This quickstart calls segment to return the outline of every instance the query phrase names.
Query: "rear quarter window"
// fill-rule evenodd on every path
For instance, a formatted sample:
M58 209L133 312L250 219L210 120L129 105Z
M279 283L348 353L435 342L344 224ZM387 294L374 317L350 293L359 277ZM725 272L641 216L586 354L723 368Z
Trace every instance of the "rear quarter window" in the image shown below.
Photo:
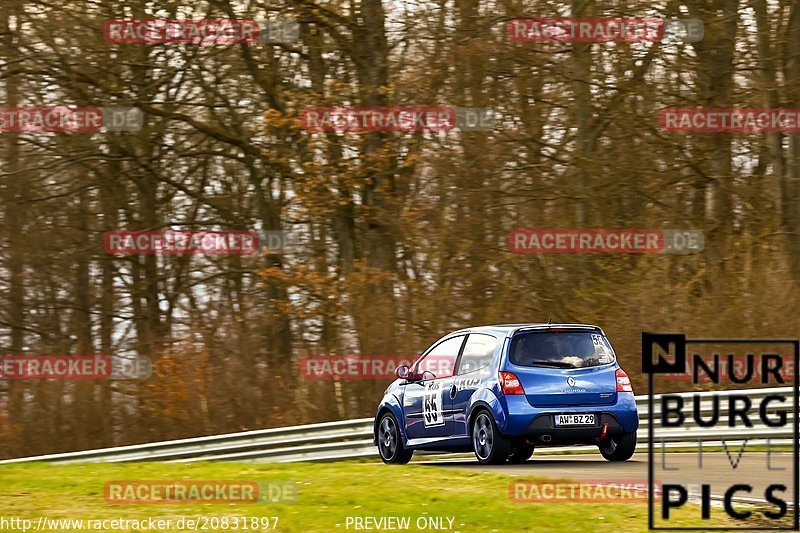
M485 334L477 334L473 333L468 336L458 367L457 374L464 374L473 372L487 367L491 361L498 341L495 337Z

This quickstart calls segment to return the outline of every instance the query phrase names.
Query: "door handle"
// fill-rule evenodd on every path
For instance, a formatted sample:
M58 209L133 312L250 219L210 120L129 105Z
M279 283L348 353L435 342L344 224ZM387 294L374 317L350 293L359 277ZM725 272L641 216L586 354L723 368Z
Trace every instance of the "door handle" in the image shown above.
M455 399L457 392L457 388L455 384L453 384L450 389L450 400Z

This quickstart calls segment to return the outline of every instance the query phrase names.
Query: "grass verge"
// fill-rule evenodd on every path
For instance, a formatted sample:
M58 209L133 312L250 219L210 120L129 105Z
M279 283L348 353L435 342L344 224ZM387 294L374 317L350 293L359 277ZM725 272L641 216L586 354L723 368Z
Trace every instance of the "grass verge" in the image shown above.
M327 464L173 463L147 463L60 465L40 464L0 466L0 517L28 519L35 527L41 516L51 520L171 519L173 527L161 529L167 531L273 531L271 519L268 528L254 526L253 517L279 517L275 531L303 532L357 531L353 517L409 517L409 531L432 530L457 532L578 531L616 530L646 531L647 505L642 503L517 503L509 498L509 483L516 478L500 474L427 467L423 465L389 466L365 461ZM106 501L103 491L108 481L230 480L295 484L299 491L296 501L272 503L172 504L113 504ZM200 522L197 527L177 527L180 517L206 517L205 530ZM691 524L697 508L686 508L673 525ZM440 529L416 527L431 518L440 520ZM384 528L372 522L373 531L399 531L383 523ZM119 525L106 531L148 531ZM52 524L37 531L64 531L68 529ZM249 522L244 528L240 518L233 527L233 517L246 517ZM228 517L227 529L221 521L222 517ZM3 526L2 531L22 530Z

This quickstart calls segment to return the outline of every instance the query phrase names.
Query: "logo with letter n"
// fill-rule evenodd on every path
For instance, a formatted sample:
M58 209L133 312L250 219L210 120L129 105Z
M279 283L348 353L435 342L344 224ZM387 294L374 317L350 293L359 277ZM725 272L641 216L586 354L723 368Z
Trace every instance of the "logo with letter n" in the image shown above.
M642 369L644 374L669 374L676 373L683 374L686 370L686 335L680 334L650 333L642 332Z

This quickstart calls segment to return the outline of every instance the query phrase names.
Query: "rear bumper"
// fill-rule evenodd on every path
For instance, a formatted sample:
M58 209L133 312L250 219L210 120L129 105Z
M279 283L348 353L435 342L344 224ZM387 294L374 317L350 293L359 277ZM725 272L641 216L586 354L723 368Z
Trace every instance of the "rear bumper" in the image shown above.
M507 411L505 422L500 429L504 435L512 437L523 437L538 443L578 444L583 443L594 443L600 437L604 424L608 424L607 435L616 435L637 430L639 425L638 413L632 393L618 393L616 403L609 405L536 408L530 405L524 396L505 396ZM568 413L596 413L595 424L591 426L565 427L555 426L554 415Z
M607 424L606 434L610 436L620 435L625 432L617 417L611 413L600 413L596 418L596 423L592 426L562 427L554 425L554 416L549 414L541 414L532 421L522 435L533 443L540 444L591 444L597 442L602 435L603 427Z

